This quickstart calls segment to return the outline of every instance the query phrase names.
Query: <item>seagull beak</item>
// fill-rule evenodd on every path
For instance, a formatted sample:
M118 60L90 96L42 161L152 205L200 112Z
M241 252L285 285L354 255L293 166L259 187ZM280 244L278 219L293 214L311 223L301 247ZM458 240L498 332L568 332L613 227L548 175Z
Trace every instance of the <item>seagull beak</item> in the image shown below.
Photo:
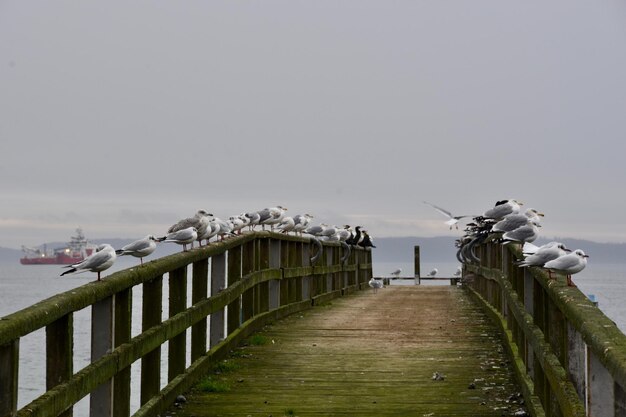
M567 248L563 248L563 250L569 253L573 252L572 251L572 250Z
M545 215L542 213L537 213L538 216L544 217Z
M586 258L589 258L589 255L585 255L582 257Z

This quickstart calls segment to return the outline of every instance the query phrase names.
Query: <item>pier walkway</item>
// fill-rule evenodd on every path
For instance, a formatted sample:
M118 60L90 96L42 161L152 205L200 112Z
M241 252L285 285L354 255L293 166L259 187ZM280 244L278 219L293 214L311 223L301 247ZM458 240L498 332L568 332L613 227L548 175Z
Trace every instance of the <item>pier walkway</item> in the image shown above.
M390 286L376 292L363 291L288 317L266 327L253 341L260 344L241 347L189 393L182 409L173 408L167 415L186 416L339 416L479 416L524 415L520 392L498 331L479 306L469 298L469 293L457 286ZM442 376L443 380L433 379L435 372ZM225 392L203 392L217 389Z

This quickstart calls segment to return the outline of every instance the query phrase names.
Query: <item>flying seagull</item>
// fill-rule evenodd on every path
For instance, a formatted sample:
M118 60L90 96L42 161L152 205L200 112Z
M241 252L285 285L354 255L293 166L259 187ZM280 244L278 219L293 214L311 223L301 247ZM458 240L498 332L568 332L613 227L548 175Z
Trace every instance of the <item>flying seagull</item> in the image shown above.
M474 217L471 215L453 216L452 213L440 207L425 201L424 202L424 203L432 207L439 212L445 216L449 219L444 223L450 227L450 231L454 225L458 231L458 223L460 219L467 217Z

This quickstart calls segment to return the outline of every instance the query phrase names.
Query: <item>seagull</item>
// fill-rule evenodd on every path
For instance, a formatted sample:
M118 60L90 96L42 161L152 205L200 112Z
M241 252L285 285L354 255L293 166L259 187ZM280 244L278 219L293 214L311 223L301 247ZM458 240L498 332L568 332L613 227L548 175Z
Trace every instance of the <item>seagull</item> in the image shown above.
M460 219L467 217L474 217L471 215L453 216L450 212L440 207L425 201L424 202L424 203L432 207L439 212L450 219L444 223L450 227L450 231L451 230L454 225L458 231L458 223Z
M588 255L585 254L583 250L578 249L573 252L559 257L544 264L544 268L552 271L566 274L567 282L567 286L575 286L571 280L571 275L579 272L586 268Z
M523 243L528 242L533 242L538 236L538 227L541 227L535 221L531 221L523 226L503 234L502 238L505 243L510 242L519 242Z
M402 272L402 269L399 268L390 273L390 275L395 276L393 277L398 278Z
M79 262L64 267L67 268L72 268L60 274L61 276L75 272L80 273L88 271L97 272L98 277L97 280L100 281L101 277L100 272L110 268L116 260L116 251L110 244L101 244L96 248L96 252L92 253L90 256Z
M379 288L383 288L383 282L375 279L373 278L371 278L368 283L371 288L372 288L374 293L377 293L377 291Z
M273 231L275 225L280 223L287 209L282 206L275 206L277 207L267 208L259 212L260 218L259 222L262 226L263 230L265 230L265 224L270 225L271 230Z
M183 252L187 250L186 245L196 240L198 236L197 229L194 227L189 227L184 229L169 233L167 236L158 239L159 242L173 242L179 244L183 246Z
M116 255L122 256L129 255L140 258L141 265L143 265L143 257L147 256L154 252L156 248L156 239L153 235L149 235L144 238L133 242L129 244L124 246L120 249L115 251Z
M203 209L198 210L194 217L186 218L179 221L173 225L167 230L168 234L192 227L196 229L198 236L204 236L210 221L210 217L214 216ZM193 240L190 245L193 249Z
M572 251L566 248L562 243L553 241L539 247L533 253L526 256L524 260L519 262L517 266L523 267L534 266L543 267L548 262L565 255ZM526 247L525 243L524 247Z
M459 266L453 275L455 277L460 277L462 273L462 268L463 267Z
M293 218L289 216L284 216L281 221L276 228L281 232L287 234L291 231L295 229L295 223L294 218Z
M532 221L536 224L539 224L540 220L545 215L532 208L528 208L523 214L516 213L512 213L507 215L494 225L491 230L493 232L508 232L516 229L525 225L530 221Z
M309 214L305 214L303 215L297 215L293 217L294 223L294 229L293 229L296 233L296 234L300 233L301 236L303 230L305 230L308 226L313 216Z
M498 220L509 214L514 213L519 213L522 203L512 199L510 200L503 200L496 202L495 206L485 212L482 217L487 218Z
M431 277L435 277L438 272L438 269L437 268L433 268L428 274L427 276Z

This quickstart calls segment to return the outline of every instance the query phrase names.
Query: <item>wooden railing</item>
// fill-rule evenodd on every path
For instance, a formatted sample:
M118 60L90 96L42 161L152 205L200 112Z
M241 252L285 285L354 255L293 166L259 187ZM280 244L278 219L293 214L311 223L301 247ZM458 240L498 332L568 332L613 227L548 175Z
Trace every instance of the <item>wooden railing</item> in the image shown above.
M503 246L495 243L489 243L474 248L480 264L465 263L464 268L464 282L483 304L492 317L504 329L505 341L522 385L529 410L535 416L580 416L609 417L626 415L626 336L583 294L576 287L568 287L562 278L549 280L546 272L537 268L518 268L514 262L522 257L520 246L515 244Z
M346 248L336 243L314 244L308 239L265 232L254 232L194 250L165 257L138 267L114 273L104 279L55 296L0 320L0 416L71 416L73 404L90 394L90 416L129 416L131 383L139 388L141 407L133 416L155 416L173 403L177 395L189 388L219 359L251 333L268 322L344 294L364 288L371 277L371 251L354 247L347 257ZM46 371L46 393L18 410L19 341L23 337L44 327L46 332ZM90 306L92 310L91 364L73 373L73 313ZM142 285L142 333L131 338L131 323L134 319L131 306L133 288ZM160 389L161 361L161 346L168 342L168 385ZM169 318L162 321L163 279L168 279ZM130 366L137 361L141 362L141 381L131 381ZM189 264L191 268L191 304L187 307L187 274ZM187 364L187 332L191 333L191 362ZM211 296L207 298L209 285Z

